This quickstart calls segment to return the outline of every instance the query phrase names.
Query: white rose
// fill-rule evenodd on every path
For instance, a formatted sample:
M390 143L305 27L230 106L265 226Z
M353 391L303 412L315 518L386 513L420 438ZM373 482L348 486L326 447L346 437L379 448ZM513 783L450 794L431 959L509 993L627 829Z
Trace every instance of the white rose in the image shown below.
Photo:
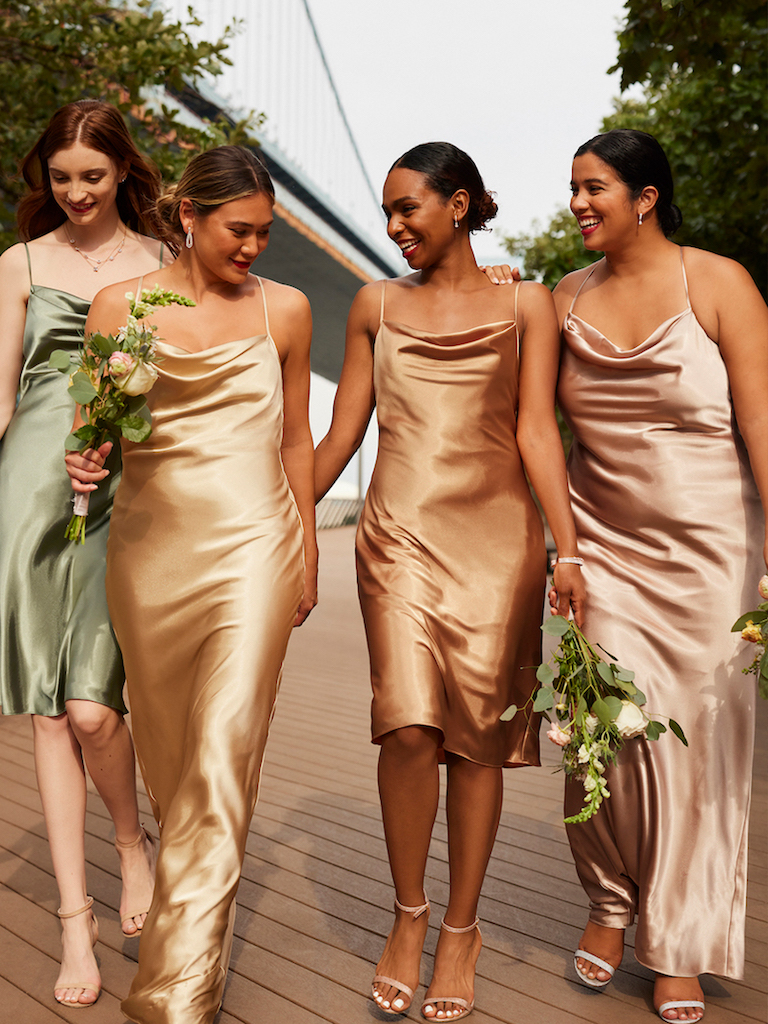
M639 735L645 732L647 721L641 709L635 704L628 700L622 700L622 708L614 723L623 738L631 738Z
M126 394L130 396L136 396L147 393L153 386L158 376L157 370L153 364L139 361L131 372L123 377L113 377L116 385Z

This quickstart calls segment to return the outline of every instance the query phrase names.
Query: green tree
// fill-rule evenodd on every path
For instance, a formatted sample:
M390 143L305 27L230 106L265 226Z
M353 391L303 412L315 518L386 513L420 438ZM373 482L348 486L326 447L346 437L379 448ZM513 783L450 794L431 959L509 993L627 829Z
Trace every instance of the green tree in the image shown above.
M767 11L762 0L731 0L726 4L708 0L626 0L626 21L618 36L619 56L613 70L621 69L623 91L636 83L643 87L643 99L619 100L600 128L631 127L645 130L657 137L669 157L675 179L676 199L685 221L674 240L721 253L743 263L765 295L768 258L768 210L766 206L766 175L768 152L765 139ZM507 240L511 252L536 274L553 273L560 257L567 250L571 270L590 262L590 254L573 252L565 240L578 237L575 227L563 227L563 213L557 214L548 230L532 236Z
M14 209L26 186L16 170L58 106L84 97L112 102L126 115L140 149L156 163L166 179L174 180L191 153L222 142L254 142L247 136L250 125L262 122L259 116L235 124L222 117L198 130L185 124L163 91L164 86L180 97L194 92L194 83L204 74L216 76L228 62L225 53L234 25L218 41L193 43L187 30L201 23L189 13L189 23L175 22L151 0L138 0L130 5L119 0L4 0L0 5L0 118L3 124L3 146L0 150L0 250L14 241Z

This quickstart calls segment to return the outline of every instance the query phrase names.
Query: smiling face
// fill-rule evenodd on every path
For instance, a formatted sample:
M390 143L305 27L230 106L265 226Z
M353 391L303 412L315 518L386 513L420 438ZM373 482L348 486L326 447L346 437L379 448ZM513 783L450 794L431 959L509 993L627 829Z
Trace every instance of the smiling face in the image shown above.
M48 162L48 172L52 195L73 225L86 226L97 222L100 217L114 210L119 182L124 175L124 168L104 153L76 142L70 147L55 152Z
M192 252L195 259L206 267L214 276L233 284L240 283L246 279L252 263L268 244L270 227L273 221L273 206L270 196L262 192L225 203L203 216L195 215L191 202L186 199L182 201L179 216L185 233L191 225L194 243Z
M638 201L633 200L627 186L610 166L593 153L586 153L575 158L573 163L571 186L572 196L570 207L579 224L585 247L590 250L607 251L635 236L638 223Z
M388 175L384 185L382 206L387 219L387 230L389 237L393 239L411 268L416 270L431 266L443 255L454 241L457 234L453 221L454 211L450 200L446 201L428 185L426 177L418 171L396 167Z

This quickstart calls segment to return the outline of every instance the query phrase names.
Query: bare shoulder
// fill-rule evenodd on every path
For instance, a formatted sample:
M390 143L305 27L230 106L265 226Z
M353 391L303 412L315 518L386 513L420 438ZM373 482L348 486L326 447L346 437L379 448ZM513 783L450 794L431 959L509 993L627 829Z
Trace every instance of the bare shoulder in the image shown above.
M682 252L690 289L699 291L720 297L731 296L734 288L738 290L755 288L754 282L746 269L735 260L712 252L691 247L683 247Z
M4 251L0 257L0 273L3 277L3 285L7 284L15 289L18 284L22 282L29 284L29 274L26 249L23 243L16 243Z
M581 285L592 270L595 264L594 263L565 275L558 283L553 290L554 295L568 298L572 298L576 293Z
M112 331L122 324L129 309L129 294L135 295L140 279L130 279L106 287L98 292L94 298L89 311L87 325L89 333L98 330L105 334Z
M526 308L531 309L551 308L553 304L552 292L542 283L529 281L522 281L519 286L519 302L524 303Z
M259 277L269 309L270 315L299 316L305 316L310 315L310 306L307 297L297 288Z

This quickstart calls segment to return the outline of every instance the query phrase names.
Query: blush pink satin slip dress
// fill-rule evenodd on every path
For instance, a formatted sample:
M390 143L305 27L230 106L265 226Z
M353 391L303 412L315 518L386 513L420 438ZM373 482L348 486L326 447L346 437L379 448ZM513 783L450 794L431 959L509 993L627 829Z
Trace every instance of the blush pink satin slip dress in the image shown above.
M498 718L513 701L522 707L535 686L534 667L539 661L546 558L541 518L532 499L515 442L518 384L518 343L516 321L494 322L451 334L438 334L384 318L385 287L382 283L381 320L374 347L374 379L379 431L378 454L356 541L359 590L369 646L373 690L372 723L374 743L394 729L417 724L440 730L443 750L493 767L538 764L538 718L520 713L508 724Z
M592 820L567 827L580 878L590 900L592 921L621 929L637 916L636 959L656 972L680 977L711 973L737 978L743 974L748 825L755 710L755 677L741 674L752 653L730 627L743 610L754 605L762 563L763 515L744 447L735 427L726 368L717 345L704 332L691 308L681 251L686 307L633 349L623 351L573 311L589 273L574 299L564 324L565 346L559 382L559 404L576 438L568 461L571 495L588 593L586 634L634 671L651 713L677 719L691 744L687 750L670 732L651 744L644 737L628 740L617 765L607 771L610 797ZM566 812L579 810L584 794L579 781L566 785Z

